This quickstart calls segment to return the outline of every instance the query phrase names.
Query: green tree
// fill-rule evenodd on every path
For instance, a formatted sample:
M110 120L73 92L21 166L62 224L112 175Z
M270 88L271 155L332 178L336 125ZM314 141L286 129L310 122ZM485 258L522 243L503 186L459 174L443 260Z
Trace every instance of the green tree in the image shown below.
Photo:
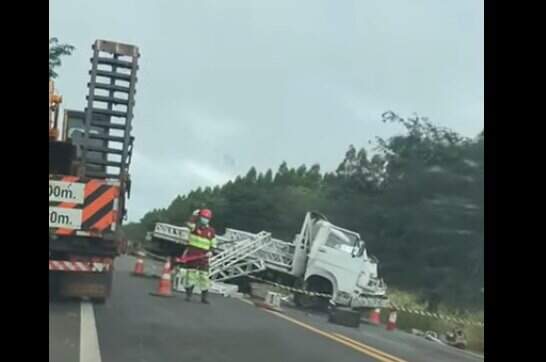
M273 174L271 169L268 169L264 176L264 183L267 185L269 185L273 183Z
M251 167L245 177L245 181L250 184L255 184L257 181L257 172L255 168L256 167Z
M305 181L305 186L309 187L315 190L319 188L321 185L322 181L322 177L319 164L313 164L309 170L307 172L305 176L306 182Z
M290 174L289 176L290 171L288 167L286 162L282 162L280 166L279 167L274 179L274 183L277 185L286 185L288 184L290 179Z
M399 122L403 127L403 132L387 139L378 139L375 149L369 150L351 145L335 171L322 174L319 164L289 168L286 162L282 163L275 174L269 169L263 174L252 167L244 177L239 176L220 187L197 189L174 199L167 209L157 209L147 213L137 225L130 225L128 235L142 234L153 229L155 222L164 221L179 225L185 221L195 208L210 207L214 213L213 225L220 234L228 227L257 232L264 230L272 232L275 237L291 241L300 227L305 211L320 210L335 224L359 232L367 244L369 251L380 259L380 272L390 286L420 292L434 310L439 304L449 303L459 306L483 306L483 297L478 291L483 287L484 229L484 132L471 139L463 137L448 129L436 126L424 117L414 116L403 118L389 111L383 116L385 122Z
M57 38L54 37L49 39L49 79L55 79L59 74L54 70L62 65L61 61L61 57L71 55L75 49L72 45L59 43Z

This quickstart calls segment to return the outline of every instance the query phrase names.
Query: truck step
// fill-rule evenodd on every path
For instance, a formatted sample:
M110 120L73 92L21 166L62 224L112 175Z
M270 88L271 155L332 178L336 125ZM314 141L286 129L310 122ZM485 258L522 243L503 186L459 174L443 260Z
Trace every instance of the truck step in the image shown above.
M88 159L87 162L87 164L92 165L97 165L115 167L120 167L122 166L121 162L117 161L102 160L96 159Z
M106 52L115 55L130 56L128 57L138 58L140 55L139 51L137 47L133 45L116 42L109 41L105 40L98 40L93 44L93 49L96 50Z
M130 92L130 88L125 86L114 85L103 83L98 82L94 84L95 89L99 89L117 92L129 93ZM88 82L88 87L90 87L90 85Z
M98 64L110 65L114 66L128 69L132 69L133 65L131 62L114 58L100 57L98 57L97 60ZM92 57L90 61L93 61Z
M118 105L128 105L129 103L128 99L124 99L120 98L103 96L98 95L94 95L93 98L94 101L101 102L110 103ZM86 99L89 99L89 96L86 96Z
M126 118L127 116L127 112L119 111L104 109L97 108L93 108L91 112L96 113L110 116L122 118Z
M99 127L111 129L124 130L128 127L126 126L128 125L115 123L109 122L101 122L95 121L97 122L92 122L92 126L97 127Z
M112 154L123 155L123 150L105 147L88 146L87 149L89 151L94 152L98 152L108 154Z
M132 80L132 76L129 74L120 73L108 71L100 70L96 70L96 76L104 77L121 80L129 82ZM91 70L90 73L91 75Z
M97 139L109 141L113 142L117 142L121 143L125 142L125 137L119 136L114 136L106 134L98 134L90 133L89 136L90 139ZM129 137L132 139L135 137Z
M102 172L91 170L86 170L86 176L90 178L105 179L118 179L120 178L120 174L119 173L115 174L110 173Z

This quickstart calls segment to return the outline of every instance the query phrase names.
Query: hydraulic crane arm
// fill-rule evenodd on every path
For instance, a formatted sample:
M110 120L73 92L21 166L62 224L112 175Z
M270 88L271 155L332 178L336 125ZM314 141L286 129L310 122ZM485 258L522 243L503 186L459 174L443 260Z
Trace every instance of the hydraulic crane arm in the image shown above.
M49 139L54 141L58 140L59 136L58 121L59 111L59 107L62 102L62 97L55 92L54 83L50 79L49 84Z

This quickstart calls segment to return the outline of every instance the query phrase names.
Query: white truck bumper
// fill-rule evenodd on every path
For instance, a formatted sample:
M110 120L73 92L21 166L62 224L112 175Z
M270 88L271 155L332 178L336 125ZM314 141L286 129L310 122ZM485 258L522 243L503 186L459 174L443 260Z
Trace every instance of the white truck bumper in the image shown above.
M371 296L367 297L359 296L351 299L350 307L355 308L386 308L390 306L390 302L388 298L377 296L378 297Z

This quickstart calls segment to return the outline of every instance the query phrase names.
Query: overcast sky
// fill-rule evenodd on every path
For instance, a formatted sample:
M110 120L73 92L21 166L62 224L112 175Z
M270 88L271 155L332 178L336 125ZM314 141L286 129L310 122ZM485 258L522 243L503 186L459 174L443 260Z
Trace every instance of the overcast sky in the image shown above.
M50 0L50 35L77 47L74 55L64 59L57 85L67 108L84 109L92 45L96 38L136 44L141 50L134 123L135 149L132 166L133 191L129 206L129 220L136 221L152 208L167 207L177 194L184 194L197 187L221 184L254 166L260 171L275 170L284 159L291 166L319 163L323 171L333 170L340 163L349 144L365 146L377 136L387 137L400 131L397 127L380 122L382 112L390 109L404 116L416 112L468 136L474 136L483 128L484 108L483 2L475 0L171 0L141 1L137 0Z

